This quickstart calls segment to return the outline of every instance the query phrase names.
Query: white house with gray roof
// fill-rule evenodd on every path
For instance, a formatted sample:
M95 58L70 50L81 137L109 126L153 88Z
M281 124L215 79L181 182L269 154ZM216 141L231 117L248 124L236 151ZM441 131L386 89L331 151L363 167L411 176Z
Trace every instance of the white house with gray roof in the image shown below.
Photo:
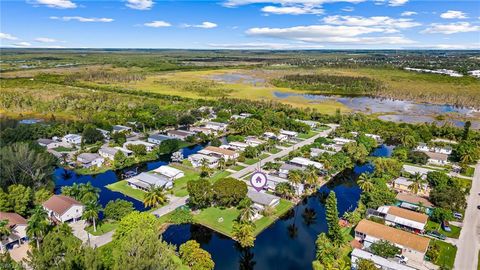
M280 198L276 196L262 192L258 192L252 189L248 189L247 196L247 197L251 199L254 204L255 207L259 209L263 209L266 207L273 207L277 206L280 202Z
M81 164L83 168L89 168L93 166L100 167L101 167L104 161L105 161L103 157L102 158L99 154L93 153L82 153L77 156L77 162Z
M133 151L130 150L125 148L119 147L101 147L98 152L100 156L107 159L114 160L115 154L120 151L127 157L129 157L133 155Z
M166 189L169 189L173 187L173 182L158 174L151 173L147 172L144 172L128 179L127 180L128 185L129 185L133 188L142 190L147 191L153 186L156 187L162 187Z
M177 139L174 137L161 134L153 134L148 137L147 141L150 143L158 145L162 143L164 141L168 140Z
M128 145L144 145L146 149L147 152L151 152L155 146L155 144L148 142L137 140L133 140L135 141L128 141L123 144L123 148L124 148L128 149Z

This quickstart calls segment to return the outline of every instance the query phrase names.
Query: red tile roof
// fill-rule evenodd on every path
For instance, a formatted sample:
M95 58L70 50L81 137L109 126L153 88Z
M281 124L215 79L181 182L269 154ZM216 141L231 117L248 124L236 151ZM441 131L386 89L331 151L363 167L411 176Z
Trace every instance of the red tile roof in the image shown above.
M8 220L8 226L12 227L16 225L20 225L27 224L27 220L18 214L16 213L4 212L0 212L0 220Z
M62 195L53 195L52 197L43 203L43 206L48 209L53 211L60 215L64 214L70 208L75 205L83 205L83 204L70 197Z

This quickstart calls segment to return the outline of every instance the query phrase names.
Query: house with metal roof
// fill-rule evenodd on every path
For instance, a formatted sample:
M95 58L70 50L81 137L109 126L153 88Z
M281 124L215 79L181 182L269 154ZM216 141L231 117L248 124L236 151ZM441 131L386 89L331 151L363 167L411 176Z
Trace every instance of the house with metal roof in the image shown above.
M219 159L218 157L211 156L203 154L197 153L198 154L193 154L188 157L188 159L194 168L201 167L205 162L209 168L213 168L217 167Z
M150 143L158 145L162 143L163 141L175 139L177 138L169 136L161 134L160 134L156 133L158 134L153 134L148 137L147 141Z
M282 164L278 171L279 172L279 176L284 178L288 178L288 175L290 171L296 170L305 171L306 169L307 168L296 164L285 163L283 164Z
M407 229L407 230L415 232L415 233L419 233L423 232L428 221L428 216L424 214L410 210L394 206L382 206L377 209L378 212L385 214L384 219L386 225L394 226Z
M131 145L144 145L146 149L147 153L148 152L154 151L153 150L156 145L156 144L139 140L134 140L132 141L128 141L123 144L123 148L129 149L128 148L128 146Z
M323 169L323 164L318 162L313 161L309 159L301 157L296 157L292 159L288 162L291 164L297 165L303 167L313 166L318 169Z
M114 160L115 154L120 151L127 157L129 157L133 155L133 151L130 150L125 148L120 147L116 146L118 147L101 147L98 152L100 156L107 159Z
M387 259L373 254L365 250L355 248L351 253L351 270L358 270L358 260L368 260L373 262L378 269L385 270L416 270L416 269L400 263L392 259Z
M183 171L170 166L164 165L165 166L161 166L153 170L153 172L154 172L161 175L166 178L170 181L172 181L174 180L185 176L185 173Z
M144 191L148 191L152 186L155 187L161 187L167 189L169 189L173 187L173 182L166 178L158 174L157 174L145 172L139 174L128 179L127 180L128 185L132 187L132 188L139 189Z
M166 132L168 136L176 139L183 140L187 139L187 138L196 134L195 132L183 130L170 130Z
M251 199L257 209L263 209L266 207L274 207L278 205L280 201L280 198L274 195L262 192L258 192L255 190L249 188L247 193L247 197Z
M99 167L101 167L105 160L103 157L98 154L94 153L82 153L77 156L77 162L80 163L81 166L85 168L89 168L94 166Z

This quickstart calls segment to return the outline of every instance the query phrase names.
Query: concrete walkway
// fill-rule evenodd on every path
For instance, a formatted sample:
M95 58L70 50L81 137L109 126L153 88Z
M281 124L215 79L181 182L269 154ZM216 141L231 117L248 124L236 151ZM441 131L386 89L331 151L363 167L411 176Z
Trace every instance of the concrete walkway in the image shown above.
M335 127L331 127L330 129L320 132L312 137L297 143L292 146L284 148L283 150L275 154L273 154L258 162L248 166L241 170L229 176L240 179L245 175L254 171L261 166L259 165L274 161L275 159L283 157L287 155L292 151L302 147L306 145L312 144L317 138L321 137L325 137L329 135L333 131Z
M461 270L476 270L478 262L479 241L480 237L480 210L476 208L480 203L480 162L476 166L475 173L472 182L472 187L467 202L468 203L463 222L464 225L461 231L457 244L458 249L455 260L454 269Z
M86 244L93 248L102 246L112 241L113 233L114 235L114 230L98 236L95 236L89 233L85 230L87 224L85 220L81 220L73 223L68 224L72 229L73 234L82 241L82 243Z
M182 206L186 204L188 199L188 196L182 197L169 196L169 201L168 205L165 206L157 209L151 212L153 214L158 217L160 217L167 214L171 212L177 208Z

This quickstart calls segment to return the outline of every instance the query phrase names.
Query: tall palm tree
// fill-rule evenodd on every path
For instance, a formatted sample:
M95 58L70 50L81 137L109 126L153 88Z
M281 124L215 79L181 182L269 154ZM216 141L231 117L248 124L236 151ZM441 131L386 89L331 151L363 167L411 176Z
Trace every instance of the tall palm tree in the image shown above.
M35 238L37 247L38 250L40 247L40 239L46 234L48 227L48 220L47 222L48 215L46 211L40 206L37 206L33 211L31 216L27 223L27 227L26 231L27 235L31 238Z
M80 189L79 200L85 203L98 200L99 196L100 190L99 188L95 187L89 182L88 182L85 184L81 185Z
M218 162L218 169L221 170L225 169L226 165L226 160L222 157L221 157Z
M7 220L0 220L0 239L4 239L2 238L9 236L11 232L11 230L10 226L8 226L9 221Z
M412 179L412 184L409 185L409 189L415 194L419 194L417 193L421 190L423 190L423 185L425 181L422 176L421 174L417 173L416 172Z
M294 192L292 187L290 183L284 182L283 182L276 185L275 190L276 193L283 198L287 198L287 199L292 197Z
M145 195L144 196L144 203L145 207L154 207L160 204L163 204L169 201L164 191L163 187L160 187L152 185Z
M296 195L300 195L298 193L298 183L299 185L302 181L303 175L301 171L299 170L290 170L288 174L288 180L291 182L295 189L296 193Z
M357 181L358 185L363 191L368 192L372 191L374 188L374 186L372 174L362 173L359 177Z
M240 210L239 219L240 222L242 223L246 223L251 222L252 218L255 216L256 210L253 205L254 204L251 204L245 207Z
M95 233L96 231L96 221L98 218L99 212L103 210L102 209L100 205L99 205L97 201L91 201L87 203L86 203L84 212L82 217L88 220L93 222L94 230Z
M317 185L318 181L318 177L317 168L312 165L309 165L307 168L305 175L305 182L308 186L313 187Z
M255 237L254 236L254 225L251 223L236 223L233 225L233 229L232 233L235 238L240 244L243 247L252 247L254 244Z

